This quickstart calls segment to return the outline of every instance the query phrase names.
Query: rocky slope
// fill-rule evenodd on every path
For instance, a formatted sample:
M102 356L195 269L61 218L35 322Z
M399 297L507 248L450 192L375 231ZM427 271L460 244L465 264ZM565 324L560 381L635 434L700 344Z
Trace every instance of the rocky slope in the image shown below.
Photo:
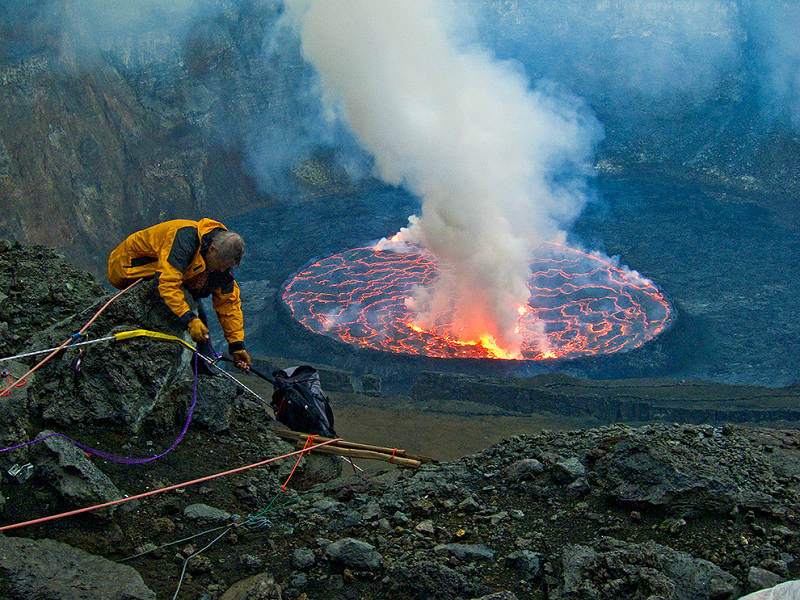
M269 203L288 186L296 192L324 193L350 185L326 160L324 150L310 145L302 154L280 162L273 154L289 151L290 138L270 140L264 124L276 127L289 116L304 112L294 86L301 85L308 73L297 54L293 73L287 82L286 65L273 63L262 56L262 43L282 11L280 2L245 2L223 13L195 19L190 34L180 34L161 23L146 31L129 31L110 40L93 39L91 30L110 23L83 23L93 8L81 3L38 1L7 3L0 10L0 221L0 235L21 241L66 249L71 259L96 272L101 271L108 253L129 232L169 218L197 218L208 215L225 216ZM271 152L286 186L258 185L259 174L248 151L261 142Z
M332 457L303 458L286 491L281 490L296 460L289 459L94 512L7 531L0 538L0 596L7 598L169 598L180 587L179 597L316 599L605 598L726 599L800 575L798 533L800 526L800 433L738 426L661 424L632 427L620 424L588 430L517 436L449 463L430 463L417 470L379 469L356 473ZM0 439L4 447L54 431L124 456L150 457L168 448L184 424L194 385L190 356L176 345L144 339L87 346L76 371L77 349L65 351L0 400ZM88 455L58 437L1 455L4 525L180 483L289 452L293 447L275 437L259 401L224 378L200 376L194 417L185 439L163 458L143 465L120 465ZM110 295L88 275L75 270L48 250L1 243L0 256L4 356L34 348L52 347L76 331ZM91 327L92 338L139 327L182 334L154 305L151 288L142 285L117 300ZM32 463L34 473L28 480L5 473L14 464ZM17 377L34 359L30 358L2 363Z

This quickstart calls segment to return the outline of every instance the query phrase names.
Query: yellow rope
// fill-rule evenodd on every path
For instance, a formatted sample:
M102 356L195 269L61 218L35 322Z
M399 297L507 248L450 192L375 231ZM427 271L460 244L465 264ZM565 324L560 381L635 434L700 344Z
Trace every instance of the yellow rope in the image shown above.
M197 349L183 339L179 337L159 332L142 329L135 329L114 334L115 341L119 341L139 337L149 337L176 342L196 353Z

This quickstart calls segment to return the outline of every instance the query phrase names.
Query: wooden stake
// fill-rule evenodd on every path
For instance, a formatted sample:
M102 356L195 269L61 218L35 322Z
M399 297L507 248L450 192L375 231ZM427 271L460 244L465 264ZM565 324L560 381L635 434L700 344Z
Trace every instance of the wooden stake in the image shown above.
M311 452L316 452L328 454L335 454L352 458L356 458L385 461L398 466L417 468L421 464L419 460L412 459L395 455L393 458L391 454L366 450L340 447L335 444L331 444L326 446L312 449ZM304 442L297 441L297 448L304 448Z
M329 445L344 448L348 448L368 451L392 455L396 457L403 457L421 462L435 462L434 458L411 454L405 450L371 445L340 440L333 444ZM278 429L272 429L280 438L291 440L300 440L304 441L311 437L309 434L294 431L282 428ZM314 437L314 442L320 442L329 441L333 438L318 435Z

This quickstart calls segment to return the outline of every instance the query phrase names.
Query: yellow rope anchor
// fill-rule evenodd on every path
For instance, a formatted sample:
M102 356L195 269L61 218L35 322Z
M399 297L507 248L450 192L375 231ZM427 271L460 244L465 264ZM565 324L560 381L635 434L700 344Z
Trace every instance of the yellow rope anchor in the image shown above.
M149 337L176 342L184 346L193 352L197 352L197 349L182 338L172 335L144 329L136 329L127 331L120 332L113 335L115 341L119 341L139 337Z

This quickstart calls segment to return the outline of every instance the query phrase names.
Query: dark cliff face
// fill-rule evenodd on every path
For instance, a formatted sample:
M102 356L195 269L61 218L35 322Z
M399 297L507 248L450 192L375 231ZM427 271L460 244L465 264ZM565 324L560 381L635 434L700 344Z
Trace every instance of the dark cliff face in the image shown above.
M0 234L17 240L64 248L72 259L96 272L102 269L108 253L130 231L170 218L223 217L271 202L272 194L260 190L245 157L245 136L257 136L266 113L298 112L280 68L268 69L259 51L265 28L272 26L279 12L275 3L244 3L234 12L194 23L194 30L174 39L158 38L163 32L117 41L104 51L102 39L93 47L63 23L81 23L79 5L43 1L30 3L13 2L0 9L0 139ZM305 148L305 160L319 149ZM289 144L289 140L276 139L274 145Z

